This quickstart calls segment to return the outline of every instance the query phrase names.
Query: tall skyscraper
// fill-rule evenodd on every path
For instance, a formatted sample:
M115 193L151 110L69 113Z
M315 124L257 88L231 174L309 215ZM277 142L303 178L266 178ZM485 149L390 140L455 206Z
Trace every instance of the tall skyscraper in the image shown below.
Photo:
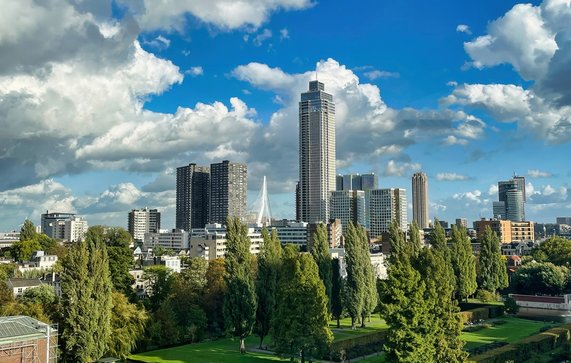
M330 192L336 190L335 141L335 106L332 95L325 92L324 83L312 80L309 84L309 90L301 94L301 100L299 104L299 157L301 220L311 223L318 222L326 222L329 217Z
M428 198L428 178L426 174L422 172L418 172L413 175L412 180L412 194L413 216L413 221L416 222L420 229L427 228L429 227Z
M145 208L141 209L135 209L128 213L128 230L131 235L136 241L141 242L144 240L145 233L158 233L160 229L160 220L161 216L157 209L152 209Z
M187 166L177 168L176 183L176 228L189 231L193 228L203 228L208 224L209 208L209 184L210 176L208 167L198 166L192 163Z
M498 202L493 202L493 213L495 218L501 219L505 219L513 221L525 221L525 203L526 199L525 194L525 178L522 176L514 176L514 178L506 181L498 181Z
M215 223L226 224L226 219L228 216L240 218L242 221L246 216L247 192L247 165L239 163L232 163L226 160L220 163L211 164L210 169L210 223Z
M371 238L379 237L384 232L388 232L390 224L395 219L402 230L407 230L408 226L407 215L407 209L406 190L398 188L390 188L388 189L377 189L368 191L368 220Z
M343 231L345 231L350 221L365 227L365 219L366 215L365 210L365 192L361 190L344 190L342 191L335 191L331 192L330 209L330 219L340 219L342 224Z

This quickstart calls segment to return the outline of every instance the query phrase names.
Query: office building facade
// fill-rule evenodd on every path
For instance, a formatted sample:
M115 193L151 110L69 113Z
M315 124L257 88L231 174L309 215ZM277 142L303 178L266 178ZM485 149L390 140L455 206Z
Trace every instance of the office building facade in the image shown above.
M209 223L215 223L226 224L227 217L237 217L243 220L246 216L247 194L247 165L240 163L232 163L225 159L222 163L211 164L210 169L210 214Z
M498 202L493 202L493 217L497 219L516 221L525 221L525 203L526 199L525 192L525 178L521 176L514 176L514 178L506 181L498 181Z
M361 190L344 190L342 191L335 191L331 192L330 203L330 219L339 219L341 222L343 231L345 231L350 221L365 227L366 210L365 199L365 192Z
M187 166L177 168L176 183L176 228L189 231L193 228L203 228L208 223L209 215L209 183L210 177L209 168L192 163Z
M359 190L366 191L374 189L378 189L378 183L376 175L373 173L368 174L353 174L337 175L336 180L336 191Z
M52 238L61 240L67 242L78 242L84 239L88 228L88 223L84 218L79 217L72 213L58 213L60 212L51 213L47 212L41 215L41 228L42 232Z
M412 178L412 195L413 217L413 221L417 223L417 224L420 229L429 228L428 195L428 176L424 173L420 172L414 174Z
M406 190L399 188L389 188L387 189L379 189L367 191L368 195L369 229L371 238L376 238L381 236L383 232L388 232L390 224L395 219L403 231L408 229L407 212L407 205Z
M300 209L300 220L311 223L326 222L329 217L330 192L335 191L336 187L335 142L335 106L332 95L325 92L324 83L312 80L309 84L309 90L301 94L301 100L299 104L299 160L300 186L299 191L301 208Z

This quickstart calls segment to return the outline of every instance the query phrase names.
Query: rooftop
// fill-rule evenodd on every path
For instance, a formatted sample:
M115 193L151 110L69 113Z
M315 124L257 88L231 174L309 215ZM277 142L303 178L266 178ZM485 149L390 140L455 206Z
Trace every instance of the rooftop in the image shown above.
M48 329L48 325L30 317L24 316L9 316L7 317L0 317L0 344L4 344L20 340L39 338L46 337Z
M9 279L8 280L8 285L13 288L30 287L40 286L43 283L37 278L29 278L31 279L23 278L11 278Z

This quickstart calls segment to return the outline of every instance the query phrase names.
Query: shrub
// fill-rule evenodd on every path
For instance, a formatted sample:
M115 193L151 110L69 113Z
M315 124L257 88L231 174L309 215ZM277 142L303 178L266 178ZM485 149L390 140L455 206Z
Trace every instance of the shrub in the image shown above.
M373 333L333 342L327 355L321 358L325 360L342 361L345 359L350 359L375 353L381 351L386 335L386 331L379 331Z
M519 310L519 306L516 301L516 300L511 297L507 297L504 302L504 309L506 313L511 314L517 314Z
M481 289L477 291L476 297L481 301L485 303L498 301L497 300L497 295L493 292L487 290Z

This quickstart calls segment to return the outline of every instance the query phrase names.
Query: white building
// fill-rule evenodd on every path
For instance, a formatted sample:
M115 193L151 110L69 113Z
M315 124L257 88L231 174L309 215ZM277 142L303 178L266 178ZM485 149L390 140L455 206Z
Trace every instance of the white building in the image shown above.
M88 224L86 220L80 217L76 217L65 221L64 226L64 241L71 242L78 242L84 239L88 229Z
M343 231L345 231L350 221L354 223L364 226L366 225L366 213L365 192L361 190L345 190L341 191L335 191L331 192L330 201L330 219L339 219L341 222Z
M146 233L158 233L160 229L161 213L156 209L151 209L145 208L143 209L133 209L128 215L128 230L135 241L142 242L144 239Z
M184 250L188 250L190 247L190 233L183 230L178 229L174 229L170 231L166 231L162 230L158 233L145 233L143 240L143 246L145 249L157 247L158 246L176 251Z
M12 291L15 298L23 294L27 290L42 285L42 282L37 278L32 279L24 278L9 278L7 281L8 289L9 287Z
M381 253L376 253L374 254L370 254L371 263L373 267L376 277L382 279L386 279L388 275L385 263L385 256ZM331 257L339 259L340 274L344 279L347 275L346 271L345 252L345 248L330 248Z
M378 189L368 191L368 196L367 200L368 206L368 219L370 231L370 237L375 238L380 237L383 232L388 232L390 224L393 220L397 221L402 230L407 230L407 207L406 190L398 188L390 188L388 189Z
M193 257L201 257L210 260L224 257L226 252L226 229L221 227L218 223L215 225L207 225L205 229L198 231L200 230L193 229L190 243L190 255ZM251 242L250 251L252 254L257 255L260 251L260 247L263 242L260 229L250 227L248 230L248 236Z
M23 263L18 266L19 271L23 272L35 270L45 271L50 270L54 268L58 260L58 255L45 255L44 251L36 251L29 262Z
M11 247L13 243L19 241L20 232L13 231L11 232L1 232L0 235L0 248L7 248Z

